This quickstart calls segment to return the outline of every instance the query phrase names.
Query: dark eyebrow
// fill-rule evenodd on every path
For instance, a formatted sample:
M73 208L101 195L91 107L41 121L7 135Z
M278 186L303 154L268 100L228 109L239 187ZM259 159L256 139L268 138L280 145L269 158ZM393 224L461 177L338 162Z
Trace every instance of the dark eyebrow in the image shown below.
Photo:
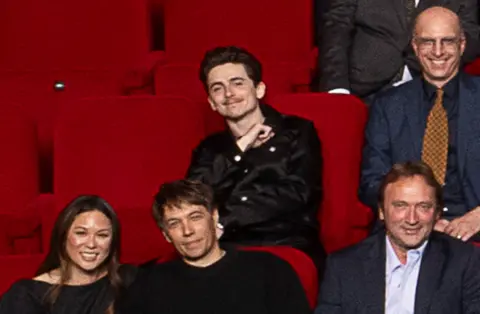
M224 85L220 82L214 82L210 84L208 88L210 89L217 85L219 85L223 86Z
M198 211L195 211L191 213L188 215L189 217L194 215L197 214L202 214L203 216L204 213L200 211L196 210Z
M244 81L245 81L245 78L241 77L232 77L234 78L230 78L229 81L230 82L239 80Z

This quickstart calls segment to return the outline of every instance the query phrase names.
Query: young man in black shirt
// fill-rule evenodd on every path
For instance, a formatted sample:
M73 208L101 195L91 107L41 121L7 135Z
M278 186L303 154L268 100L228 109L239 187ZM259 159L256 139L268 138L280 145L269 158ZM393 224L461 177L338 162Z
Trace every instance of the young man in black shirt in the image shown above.
M241 314L265 314L269 313L282 314L296 314L311 313L305 293L296 274L288 263L275 256L265 252L241 251L231 248L220 247L218 240L218 213L214 204L213 192L207 185L194 181L182 180L163 184L155 198L153 213L167 240L174 245L181 259L157 265L144 273L130 288L127 299L120 302L118 312L122 314L212 314L216 313Z
M317 213L322 196L321 177L322 166L321 145L313 122L299 117L281 114L273 107L261 102L266 92L266 86L262 80L262 67L260 62L249 52L241 48L231 46L214 48L206 53L200 67L200 78L205 88L210 108L225 119L226 130L213 134L204 139L193 152L187 178L200 181L211 186L218 201L219 221L224 228L221 242L260 246L282 245L297 248L311 257L321 273L321 266L324 255L319 239L319 230Z

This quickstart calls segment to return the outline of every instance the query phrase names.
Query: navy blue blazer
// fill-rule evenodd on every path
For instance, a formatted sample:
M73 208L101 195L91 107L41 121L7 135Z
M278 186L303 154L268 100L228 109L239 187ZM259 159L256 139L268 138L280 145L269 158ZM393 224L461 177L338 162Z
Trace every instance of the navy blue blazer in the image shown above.
M440 233L433 232L423 254L417 284L414 309L414 314L480 314L480 248ZM385 234L383 230L356 245L332 254L328 257L326 269L315 314L385 314L385 304L386 240Z
M370 114L365 133L365 145L363 151L363 155L359 193L360 200L372 209L376 209L379 185L383 177L395 163L421 160L421 153L423 144L424 126L421 122L423 87L421 78L417 78L400 86L386 91L376 98L370 110ZM472 209L480 205L480 78L461 73L459 79L459 107L457 136L458 141L457 150L459 175L462 185L467 207Z

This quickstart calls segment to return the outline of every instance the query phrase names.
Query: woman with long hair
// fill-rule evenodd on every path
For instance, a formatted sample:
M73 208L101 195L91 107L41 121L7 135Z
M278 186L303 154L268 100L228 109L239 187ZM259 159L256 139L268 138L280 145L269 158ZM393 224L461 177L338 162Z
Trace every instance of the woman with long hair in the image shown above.
M120 241L120 226L115 211L104 199L93 195L87 195L76 198L60 213L55 223L51 236L50 249L44 261L39 268L34 279L24 279L17 282L5 293L0 302L0 314L11 314L15 313L34 314L113 314L115 302L123 291L133 280L137 271L135 267L130 265L120 265L119 261Z

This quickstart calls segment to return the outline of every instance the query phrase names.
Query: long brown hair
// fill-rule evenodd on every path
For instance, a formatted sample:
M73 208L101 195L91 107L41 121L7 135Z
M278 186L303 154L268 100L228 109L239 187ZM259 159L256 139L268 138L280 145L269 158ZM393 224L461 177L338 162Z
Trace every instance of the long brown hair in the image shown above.
M54 305L59 295L62 288L71 277L71 260L66 251L66 244L68 233L77 216L83 213L97 210L106 216L110 221L112 228L112 238L109 253L105 260L98 268L101 270L107 269L109 281L115 297L118 295L122 285L122 281L119 274L120 236L120 225L116 214L114 210L105 200L98 196L94 195L84 195L78 197L71 202L61 211L56 220L51 235L49 251L36 273L37 276L45 273L49 273L58 268L60 272L60 279L59 283L52 286L45 296L45 301L50 307ZM106 312L108 314L113 314L113 300Z

